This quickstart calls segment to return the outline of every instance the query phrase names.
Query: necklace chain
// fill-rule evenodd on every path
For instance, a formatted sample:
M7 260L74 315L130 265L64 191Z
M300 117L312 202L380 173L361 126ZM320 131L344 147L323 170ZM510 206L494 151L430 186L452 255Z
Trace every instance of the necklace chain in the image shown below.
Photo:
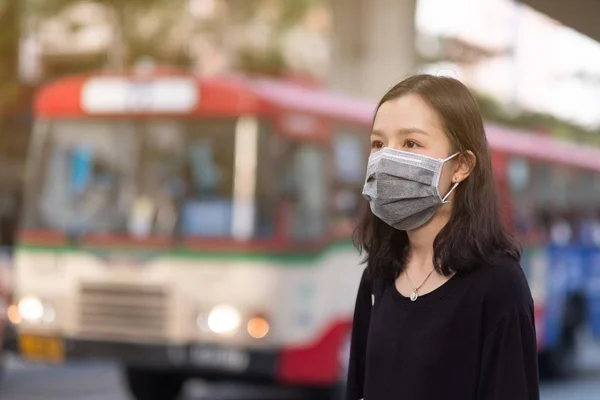
M406 274L406 275L408 282L410 286L413 291L410 297L410 298L413 302L417 300L419 296L418 293L419 289L424 285L435 270L435 268L429 272L429 273L423 281L419 286L415 288L409 276L408 271L407 269Z

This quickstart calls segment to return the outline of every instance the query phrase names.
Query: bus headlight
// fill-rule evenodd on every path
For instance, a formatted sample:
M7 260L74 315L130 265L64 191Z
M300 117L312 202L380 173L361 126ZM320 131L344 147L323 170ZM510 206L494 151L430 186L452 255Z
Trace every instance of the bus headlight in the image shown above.
M214 308L213 309L208 316L207 323L208 328L213 332L219 334L228 335L235 334L241 326L241 316L238 310L233 307L224 305L221 305Z
M19 312L18 306L14 304L13 304L8 307L7 314L8 320L14 325L18 325L22 322L22 318Z
M41 322L50 323L54 322L55 316L55 311L50 305L46 304L36 297L25 297L20 300L17 306L19 316L24 322L37 323Z
M260 317L254 317L248 321L247 328L248 333L252 338L257 339L261 339L265 338L268 334L270 330L270 325L267 319Z

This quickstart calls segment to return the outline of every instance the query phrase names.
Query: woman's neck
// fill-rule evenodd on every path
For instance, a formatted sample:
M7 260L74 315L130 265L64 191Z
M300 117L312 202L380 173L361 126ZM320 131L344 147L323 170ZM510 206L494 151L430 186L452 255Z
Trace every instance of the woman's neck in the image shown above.
M433 266L434 240L448 221L448 217L442 214L434 216L429 222L415 230L407 231L409 242L409 263L408 267L411 269L415 268L419 270L425 270L429 271Z

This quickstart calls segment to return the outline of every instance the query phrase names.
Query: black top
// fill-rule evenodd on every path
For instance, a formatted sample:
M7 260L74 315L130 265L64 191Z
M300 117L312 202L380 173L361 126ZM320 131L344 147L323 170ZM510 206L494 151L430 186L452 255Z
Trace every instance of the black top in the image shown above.
M421 296L414 302L398 293L392 281L382 283L372 306L373 283L364 276L360 284L354 317L347 396L346 400L471 400L539 400L537 352L533 302L525 276L518 262L507 257L495 260L493 265L483 265L471 272L457 274L435 291Z

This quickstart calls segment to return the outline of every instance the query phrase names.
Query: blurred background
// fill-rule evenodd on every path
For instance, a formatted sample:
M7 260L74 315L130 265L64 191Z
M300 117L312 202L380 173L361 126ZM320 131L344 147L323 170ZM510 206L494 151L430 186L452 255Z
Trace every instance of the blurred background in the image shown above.
M544 400L600 399L600 45L600 3L581 0L0 0L0 341L0 398L10 400L320 399L340 400L350 320L362 267L350 239L364 177L370 120L377 98L406 75L421 72L455 77L473 89L484 115L506 222L524 244L524 267L534 294Z

